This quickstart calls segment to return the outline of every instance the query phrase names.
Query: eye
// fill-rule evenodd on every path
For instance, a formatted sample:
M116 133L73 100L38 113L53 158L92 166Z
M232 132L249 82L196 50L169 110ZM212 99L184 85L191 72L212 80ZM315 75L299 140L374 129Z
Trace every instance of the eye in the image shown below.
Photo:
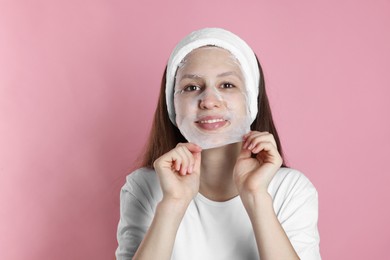
M188 92L196 91L202 89L198 86L194 85L190 85L186 86L183 90L183 91Z
M226 89L233 88L236 86L231 83L227 82L225 83L223 83L221 87L222 88Z

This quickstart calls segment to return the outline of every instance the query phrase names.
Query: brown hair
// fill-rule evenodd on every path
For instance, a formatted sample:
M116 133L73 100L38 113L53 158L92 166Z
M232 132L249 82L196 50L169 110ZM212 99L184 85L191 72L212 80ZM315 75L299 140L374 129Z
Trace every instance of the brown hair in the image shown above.
M166 78L166 72L167 68L165 68L161 83L160 93L157 106L155 113L149 138L143 155L142 156L140 167L144 167L153 168L154 161L162 155L174 148L179 142L187 142L176 126L171 122L167 111L165 90ZM278 150L283 160L282 167L286 167L284 161L284 157L280 140L273 120L268 98L266 94L265 84L263 72L260 64L256 56L260 75L258 105L258 114L251 126L251 130L260 131L267 131L273 135L277 144Z

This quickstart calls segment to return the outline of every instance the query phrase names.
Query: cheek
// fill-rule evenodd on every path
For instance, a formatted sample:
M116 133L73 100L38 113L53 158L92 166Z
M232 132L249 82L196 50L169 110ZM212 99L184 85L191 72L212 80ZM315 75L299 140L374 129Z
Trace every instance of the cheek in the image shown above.
M243 94L238 94L236 95L232 95L224 97L225 100L227 105L227 109L233 113L240 116L244 116L248 115L248 108L246 96Z
M186 98L182 96L175 96L174 101L174 106L176 115L180 117L189 116L196 113L197 107L197 100L192 98Z

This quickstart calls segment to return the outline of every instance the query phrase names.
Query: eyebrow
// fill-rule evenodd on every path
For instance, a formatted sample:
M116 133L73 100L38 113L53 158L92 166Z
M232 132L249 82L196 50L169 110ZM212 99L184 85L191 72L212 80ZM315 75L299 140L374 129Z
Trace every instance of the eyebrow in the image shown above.
M186 74L182 76L181 80L186 78L193 79L197 79L202 78L200 75L194 74Z
M241 80L243 79L241 77L237 72L233 71L227 71L229 72L225 72L217 75L217 77L223 77L233 75L237 77Z
M224 77L232 75L235 76L241 80L242 80L242 78L237 72L233 71L227 71L229 72L225 72L217 75L217 77ZM201 79L202 77L202 76L195 74L186 74L182 76L181 80L186 79L184 78L195 79Z

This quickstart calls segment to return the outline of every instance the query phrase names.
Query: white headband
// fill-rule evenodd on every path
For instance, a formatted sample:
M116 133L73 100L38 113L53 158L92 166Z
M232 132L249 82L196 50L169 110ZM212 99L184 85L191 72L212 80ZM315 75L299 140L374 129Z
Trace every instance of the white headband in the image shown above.
M235 56L240 63L242 71L244 75L249 104L248 105L252 122L255 120L257 113L257 102L259 83L260 78L258 64L254 53L247 43L236 35L226 30L219 28L205 28L191 33L188 35L177 44L170 57L168 63L166 75L166 102L169 116L172 123L176 125L174 103L174 92L175 76L179 65L189 52L197 48L208 45L220 47L229 51Z

